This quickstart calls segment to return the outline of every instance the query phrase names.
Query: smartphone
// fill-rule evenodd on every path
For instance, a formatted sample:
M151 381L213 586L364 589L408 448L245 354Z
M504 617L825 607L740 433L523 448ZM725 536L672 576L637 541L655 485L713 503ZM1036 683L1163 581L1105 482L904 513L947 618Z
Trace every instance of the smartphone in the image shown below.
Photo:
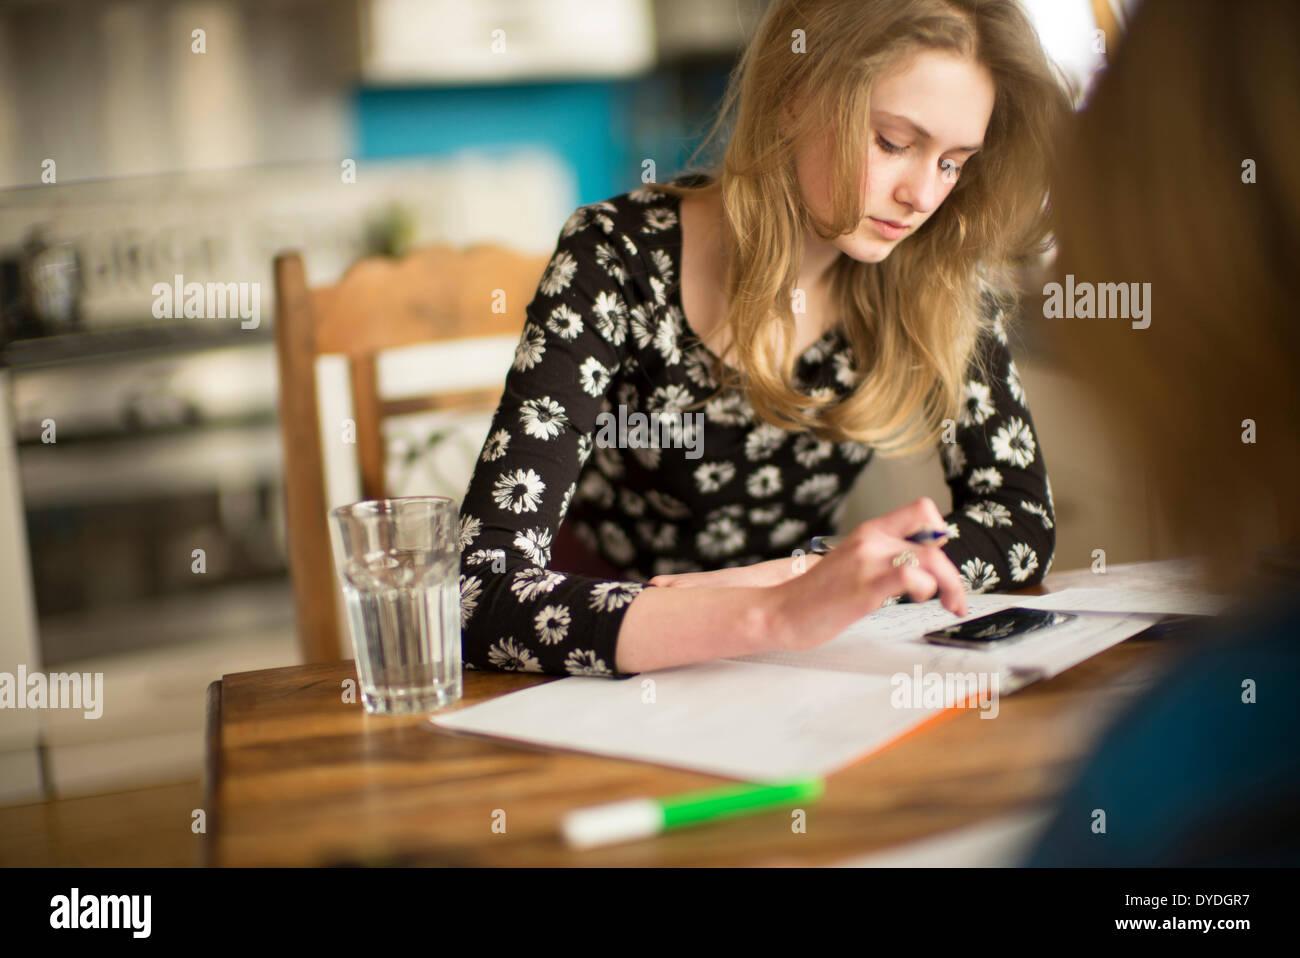
M1076 617L1075 613L1066 613L1047 610L1013 607L983 616L952 626L926 633L923 638L932 643L971 649L986 649L1014 642L1040 630L1064 623Z

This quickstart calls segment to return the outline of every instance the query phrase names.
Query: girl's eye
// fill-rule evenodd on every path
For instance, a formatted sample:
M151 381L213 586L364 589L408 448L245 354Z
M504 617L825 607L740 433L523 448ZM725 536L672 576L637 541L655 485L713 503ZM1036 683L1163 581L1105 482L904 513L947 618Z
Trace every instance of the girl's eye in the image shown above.
M882 135L877 134L877 145L883 150L888 153L902 153L907 149L906 147L898 146L885 139Z
M955 181L961 173L961 167L956 165L952 160L941 160L941 170L948 181ZM905 152L908 148L891 143L878 133L876 137L878 146L887 153L898 154Z

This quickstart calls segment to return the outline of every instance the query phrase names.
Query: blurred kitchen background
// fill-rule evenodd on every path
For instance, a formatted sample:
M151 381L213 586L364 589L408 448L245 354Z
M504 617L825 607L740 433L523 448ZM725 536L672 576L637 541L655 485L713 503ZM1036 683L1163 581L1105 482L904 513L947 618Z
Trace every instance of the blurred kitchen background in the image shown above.
M295 664L298 658L286 565L274 342L272 258L280 249L302 249L311 284L330 283L361 255L402 252L428 242L496 241L532 254L547 254L572 209L637 187L647 157L664 180L679 172L713 115L736 57L766 6L765 0L104 0L35 0L0 4L0 670L104 672L106 709L97 722L55 710L0 712L0 805L198 778L203 756L203 689L224 673ZM1016 350L1053 480L1059 524L1056 570L1084 566L1099 547L1112 563L1159 556L1162 538L1131 505L1138 478L1114 467L1101 423L1083 421L1075 387L1034 350L1032 320L1016 334ZM491 414L415 421L386 435L393 493L462 495ZM1099 22L1113 32L1126 18L1119 0L1026 0L1050 53L1081 92L1106 64L1094 41ZM188 282L248 282L260 288L261 321L155 318L151 288L179 273ZM936 456L874 461L855 494L845 522L857 522L924 493L949 502ZM501 385L514 342L494 342L478 355L482 381ZM331 502L349 501L353 477L330 477ZM204 550L206 572L193 572L194 549Z

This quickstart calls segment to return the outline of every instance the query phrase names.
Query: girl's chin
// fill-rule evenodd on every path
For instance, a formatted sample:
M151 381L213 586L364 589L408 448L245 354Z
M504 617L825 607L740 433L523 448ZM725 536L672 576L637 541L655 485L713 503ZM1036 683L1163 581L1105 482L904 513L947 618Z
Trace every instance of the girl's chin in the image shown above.
M888 241L864 232L849 238L843 236L837 245L842 253L859 262L878 262L886 259L900 241Z

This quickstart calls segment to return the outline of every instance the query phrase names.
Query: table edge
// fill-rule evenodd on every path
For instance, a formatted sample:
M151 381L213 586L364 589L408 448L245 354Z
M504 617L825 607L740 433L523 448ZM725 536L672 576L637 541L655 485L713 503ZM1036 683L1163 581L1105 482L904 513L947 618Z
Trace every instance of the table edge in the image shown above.
M216 799L220 789L222 688L222 679L216 679L209 684L205 693L205 707L206 719L205 738L206 756L204 761L201 788L201 799L206 820L203 835L200 844L199 863L201 867L213 867L215 863L215 843L218 820L218 809Z

